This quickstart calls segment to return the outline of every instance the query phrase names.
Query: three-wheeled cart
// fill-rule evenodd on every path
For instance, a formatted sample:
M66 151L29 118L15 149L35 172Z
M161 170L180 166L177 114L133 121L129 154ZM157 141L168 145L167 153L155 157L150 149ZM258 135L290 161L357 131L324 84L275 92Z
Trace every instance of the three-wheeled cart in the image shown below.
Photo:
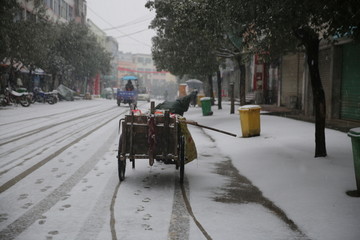
M185 154L185 138L181 131L179 120L176 115L170 116L169 112L165 111L162 115L151 114L145 115L134 115L133 111L131 115L126 115L125 118L120 120L120 126L122 130L119 140L118 155L118 172L120 181L124 181L125 177L126 161L128 158L132 164L132 168L135 168L135 159L149 159L149 165L153 166L154 160L163 161L171 164L175 164L177 170L180 168L180 183L183 183L184 176Z
M116 96L117 100L117 105L120 106L122 102L124 104L129 104L130 108L132 109L136 109L137 104L138 90L138 78L135 76L125 76L121 78L124 81L134 81L135 83L134 89L129 91L125 90L125 88L124 86L122 91L119 87L117 90Z
M129 105L131 109L135 109L137 104L137 98L138 94L136 90L130 91L126 91L118 89L117 90L117 105L120 106L122 102L124 104L129 104Z

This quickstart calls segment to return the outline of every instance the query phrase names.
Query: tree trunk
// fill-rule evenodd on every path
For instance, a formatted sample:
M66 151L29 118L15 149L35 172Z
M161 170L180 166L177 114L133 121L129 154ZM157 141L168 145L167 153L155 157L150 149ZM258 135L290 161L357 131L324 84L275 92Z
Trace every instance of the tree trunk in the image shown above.
M51 92L53 90L54 90L56 78L56 73L52 73L52 79L50 87Z
M218 69L217 73L217 77L218 93L218 109L222 109L222 80L220 71Z
M14 72L14 66L13 68L14 61L12 58L10 62L10 67L9 76L7 82L7 86L11 88L15 85Z
M245 81L246 83L245 76L245 66L246 65L242 64L240 66L240 106L242 106L246 104L246 93L245 88L246 90Z
M83 88L83 92L84 96L86 95L87 91L88 81L88 77L85 77L84 80ZM166 98L165 100L167 100Z
M209 91L209 96L211 99L211 104L214 105L214 98L213 87L212 74L210 74L208 75Z
M315 157L323 157L327 156L326 146L325 139L325 128L326 106L325 95L323 87L321 81L319 70L319 43L320 41L316 33L315 33L309 29L300 29L296 31L296 35L302 42L304 44L307 57L307 61L309 68L312 89L313 95L313 104L315 112Z
M29 90L27 91L32 91L34 87L32 83L33 81L32 75L34 74L32 74L33 72L32 68L33 69L30 65L28 76L28 80L26 88Z
M239 81L239 90L240 106L242 106L246 104L246 100L245 85L245 66L242 62L242 57L241 55L237 55L235 58L238 64L240 72Z
M63 84L63 74L60 74L59 79L59 85Z
M234 97L234 83L230 83L230 92L229 92L231 103L230 114L234 114L235 110Z

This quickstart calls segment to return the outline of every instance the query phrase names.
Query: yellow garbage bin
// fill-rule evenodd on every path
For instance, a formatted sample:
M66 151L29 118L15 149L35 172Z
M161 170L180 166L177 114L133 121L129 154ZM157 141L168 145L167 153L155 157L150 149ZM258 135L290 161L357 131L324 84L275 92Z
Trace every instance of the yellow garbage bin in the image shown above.
M205 95L203 94L198 94L197 97L197 104L200 108L201 106L201 98L205 97Z
M187 95L186 92L186 90L187 84L180 84L179 87L179 97L183 97Z
M238 108L239 113L240 117L242 133L242 136L245 137L259 136L260 134L260 113L261 107L257 105L245 105Z

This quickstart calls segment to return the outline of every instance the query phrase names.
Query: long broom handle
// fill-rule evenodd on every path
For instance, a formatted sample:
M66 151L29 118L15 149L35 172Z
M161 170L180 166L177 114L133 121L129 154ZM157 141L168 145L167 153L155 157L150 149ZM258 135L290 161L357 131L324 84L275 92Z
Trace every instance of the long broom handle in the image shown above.
M185 123L196 126L203 128L204 128L215 131L225 134L235 137L237 137L237 135L232 133L217 129L210 127L202 125L201 125L194 121L184 121Z

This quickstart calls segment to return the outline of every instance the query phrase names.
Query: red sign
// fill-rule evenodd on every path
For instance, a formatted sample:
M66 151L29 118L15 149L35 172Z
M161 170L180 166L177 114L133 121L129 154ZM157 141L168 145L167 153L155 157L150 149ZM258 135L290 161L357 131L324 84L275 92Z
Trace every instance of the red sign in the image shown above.
M97 74L95 78L94 79L94 84L93 89L94 95L100 95L100 74Z
M265 65L262 59L262 58L257 55L255 55L254 62L255 68L253 80L253 89L255 90L259 90L264 89L265 77Z
M118 67L118 70L121 71L131 72L142 73L169 73L165 71L159 71L161 72L155 71L140 71L126 68L120 67Z

